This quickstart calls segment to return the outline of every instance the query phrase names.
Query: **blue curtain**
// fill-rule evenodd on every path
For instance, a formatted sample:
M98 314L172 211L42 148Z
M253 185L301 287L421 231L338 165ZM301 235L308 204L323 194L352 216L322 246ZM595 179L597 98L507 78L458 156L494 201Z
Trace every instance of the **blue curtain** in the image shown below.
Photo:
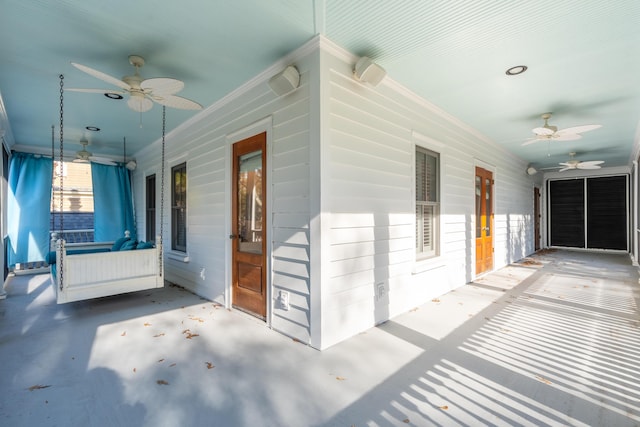
M114 241L124 236L125 230L129 230L132 238L136 239L136 234L133 211L133 206L129 171L123 166L111 166L93 163L91 165L94 202L94 240L97 242Z
M49 251L50 231L50 214L52 183L53 164L52 159L25 153L14 153L11 158L9 168L9 192L7 202L7 222L8 236L7 259L9 267L13 267L18 263L44 261Z

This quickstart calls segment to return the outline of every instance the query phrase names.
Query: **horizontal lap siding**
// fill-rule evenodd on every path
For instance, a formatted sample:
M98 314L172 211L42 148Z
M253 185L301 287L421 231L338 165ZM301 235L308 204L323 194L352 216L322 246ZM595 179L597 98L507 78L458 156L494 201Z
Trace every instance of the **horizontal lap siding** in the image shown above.
M384 102L376 103L366 98L369 91L351 79L331 72L329 131L329 172L324 181L329 187L329 199L324 202L330 211L329 260L325 264L328 268L323 285L324 301L332 301L323 308L325 332L323 340L329 343L352 335L388 317L387 299L376 299L377 287L380 283L392 299L391 282L404 280L414 249L414 238L412 208L412 146L411 135L397 111L387 108Z
M305 103L297 102L274 114L274 142L272 154L272 227L273 231L272 248L273 295L276 299L281 291L289 292L289 310L283 310L278 304L274 304L272 323L272 327L306 343L310 343L310 272L311 268L309 255L311 242L309 232L310 213L309 194L310 189L309 124L308 94ZM308 85L304 89L308 92Z
M496 221L495 240L497 268L526 254L531 246L532 185L523 172L526 165L436 108L383 84L375 88L355 82L348 71L335 59L327 97L328 147L330 164L324 169L323 184L328 186L323 206L330 212L330 234L324 238L328 256L323 262L323 347L329 346L466 283L473 278L474 234L474 169L477 163L488 163L496 170ZM440 257L431 264L416 271L414 262L415 240L413 201L413 152L420 139L413 136L413 131L435 141L433 150L441 154L441 234ZM383 285L385 294L379 295L379 285Z
M291 310L285 311L273 306L272 327L305 342L310 342L309 315L310 270L309 253L309 71L305 69L305 60L301 59L297 65L301 72L301 85L295 92L283 97L276 96L265 82L231 98L201 119L168 135L166 151L167 161L187 162L187 248L189 263L165 257L166 278L214 301L225 302L226 281L230 274L227 258L230 207L228 174L230 166L228 136L267 117L272 117L271 137L268 148L269 184L267 199L271 213L272 228L269 232L272 296L276 298L280 289L290 292ZM160 186L160 151L158 146L152 150L147 150L139 156L135 182L138 227L144 227L144 176L150 171L155 172ZM165 241L170 249L170 163L165 176Z

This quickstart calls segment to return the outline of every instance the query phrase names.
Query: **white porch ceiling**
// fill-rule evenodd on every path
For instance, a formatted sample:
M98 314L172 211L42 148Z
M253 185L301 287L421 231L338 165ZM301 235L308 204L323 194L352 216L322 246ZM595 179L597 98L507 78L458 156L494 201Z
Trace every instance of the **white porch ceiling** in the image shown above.
M20 147L51 147L51 125L59 125L59 74L64 74L65 87L110 87L71 66L72 60L119 78L133 73L127 59L130 54L142 55L147 61L140 73L145 77L173 77L186 82L180 94L208 107L319 33L356 54L370 56L386 69L390 77L538 168L555 166L575 150L578 160L604 160L607 167L629 165L637 142L640 113L640 2L632 0L541 0L518 2L489 0L447 1L401 0L397 1L283 0L261 0L157 2L146 0L81 1L3 0L0 6L0 91L9 125L5 138ZM90 124L103 130L90 136L89 150L102 155L122 155L122 138L126 136L129 153L137 151L160 137L161 109L158 105L141 115L128 109L125 102L110 100L101 95L65 92L65 142L70 152L81 149L77 142ZM521 145L542 122L541 113L553 112L550 123L562 128L586 124L602 124L602 128L585 134L582 140ZM168 131L198 113L167 109ZM516 65L528 65L528 71L518 76L506 76L505 70Z

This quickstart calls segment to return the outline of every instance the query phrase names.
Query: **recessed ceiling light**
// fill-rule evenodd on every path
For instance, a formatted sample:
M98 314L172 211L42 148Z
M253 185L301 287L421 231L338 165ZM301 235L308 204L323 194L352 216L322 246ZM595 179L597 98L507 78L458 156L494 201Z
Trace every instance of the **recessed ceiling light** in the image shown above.
M119 100L123 99L123 96L119 94L115 93L105 93L104 95L108 98L112 99Z
M515 66L510 68L505 72L506 74L511 76L514 75L518 75L524 73L528 68L527 66L523 65L518 65L520 66Z
M85 129L93 132L97 132L101 129L95 126L86 126Z

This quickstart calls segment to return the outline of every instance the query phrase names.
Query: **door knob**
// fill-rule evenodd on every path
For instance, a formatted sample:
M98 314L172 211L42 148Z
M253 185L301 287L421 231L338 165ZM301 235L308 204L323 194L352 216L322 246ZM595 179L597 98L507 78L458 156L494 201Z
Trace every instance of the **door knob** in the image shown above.
M230 239L234 239L238 237L236 234L230 234L229 237Z

